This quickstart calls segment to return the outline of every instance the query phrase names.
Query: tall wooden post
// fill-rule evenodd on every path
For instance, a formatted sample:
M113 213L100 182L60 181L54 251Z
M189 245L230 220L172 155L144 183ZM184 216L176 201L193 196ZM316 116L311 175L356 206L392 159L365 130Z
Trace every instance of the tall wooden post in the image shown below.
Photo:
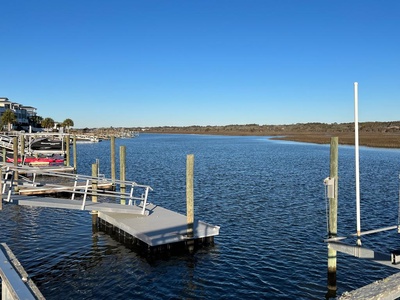
M126 147L124 146L120 146L120 181L121 179L120 187L120 191L121 193L125 193L126 187L125 183L126 177L126 164L125 166L126 160ZM126 201L124 197L122 195L120 203L124 205L126 204Z
M186 178L186 191L187 213L187 234L188 238L193 238L194 234L193 230L194 222L194 155L192 154L188 154L190 155L187 155Z
M65 137L65 144L66 150L65 148L66 154L66 162L65 162L68 167L70 166L70 137L71 136L67 135Z
M332 137L330 147L330 179L333 179L334 186L333 187L333 194L328 195L329 199L329 215L328 234L329 238L337 237L337 219L338 197L338 137ZM328 247L328 293L336 293L337 287L336 280L337 258L337 251Z
M25 137L22 133L20 136L20 153L21 161L21 165L23 165L23 161L25 148Z
M77 150L76 141L76 137L74 134L73 139L73 154L74 168L75 173L77 169Z
M13 139L13 150L14 166L18 166L18 139L19 138L15 137ZM18 176L19 178L18 170L15 170L14 173L14 180L16 183L15 189L16 193L19 189L18 184Z
M97 198L96 191L97 193L97 183L98 171L98 167L97 163L93 163L95 164L92 164L92 178L93 176L92 183L92 194L93 192L92 198L92 202L97 202L98 199ZM92 211L92 224L93 226L97 226L97 221L98 215L97 211Z
M18 139L17 137L13 137L13 152L14 166L18 166Z
M3 148L3 153L2 151L3 155L3 163L5 163L7 158L6 157L6 148Z
M114 183L116 179L116 167L115 150L115 136L113 135L110 140L111 156L111 178Z

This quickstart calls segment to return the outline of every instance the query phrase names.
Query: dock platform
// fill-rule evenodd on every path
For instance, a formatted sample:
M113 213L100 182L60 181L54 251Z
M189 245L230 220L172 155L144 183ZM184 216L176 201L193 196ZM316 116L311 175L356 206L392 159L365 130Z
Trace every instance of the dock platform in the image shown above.
M97 210L99 221L99 229L104 231L113 235L118 235L118 239L128 246L135 245L141 249L152 250L152 252L160 252L167 251L173 248L186 248L188 241L194 245L207 245L213 244L215 236L219 235L219 226L209 224L199 220L195 220L193 226L193 237L188 238L187 234L188 226L186 216L151 203L147 203L143 210L143 205L125 205L117 203L99 202L86 201L84 205L82 200L76 200L37 196L29 196L16 194L11 196L9 203L23 206L78 210L83 210L92 212ZM4 193L3 198L8 197Z
M385 300L400 299L400 273L397 273L379 281L377 281L361 288L354 290L350 292L346 292L337 299L341 300L356 300L360 299L369 300Z
M148 204L145 210L149 213L147 217L129 215L118 213L99 212L99 218L109 224L122 230L126 233L140 240L151 247L174 243L188 241L187 230L188 226L187 223L186 216L152 204ZM199 239L213 237L219 234L219 226L211 225L201 221L195 220L193 227L194 234L193 239Z

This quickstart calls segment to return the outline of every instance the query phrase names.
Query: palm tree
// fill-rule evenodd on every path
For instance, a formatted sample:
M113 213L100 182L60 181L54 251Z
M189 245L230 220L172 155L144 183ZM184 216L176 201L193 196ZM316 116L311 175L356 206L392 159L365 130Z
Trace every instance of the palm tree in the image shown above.
M1 122L3 125L7 124L8 126L8 131L11 131L11 124L14 124L16 121L17 120L14 112L9 109L8 109L2 114L1 118Z
M44 119L43 119L41 123L42 127L46 128L46 130L47 128L49 132L51 128L53 128L55 123L53 119L51 118L46 118Z
M62 124L63 126L67 128L68 134L69 132L70 127L72 127L74 126L74 123L72 119L68 118L67 119L66 118Z
M34 127L38 127L41 123L43 121L43 117L35 115L36 116L33 116L29 117L30 123L30 125L33 125Z

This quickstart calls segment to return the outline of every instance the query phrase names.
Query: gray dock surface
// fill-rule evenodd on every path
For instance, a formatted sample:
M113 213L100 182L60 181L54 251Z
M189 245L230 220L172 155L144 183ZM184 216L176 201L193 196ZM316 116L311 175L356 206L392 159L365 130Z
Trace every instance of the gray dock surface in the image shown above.
M389 300L398 299L400 296L400 273L398 273L381 280L380 280L358 289L353 291L344 293L342 296L337 299L341 300L356 300L360 299L367 300Z
M98 217L119 228L140 240L150 246L156 246L180 242L187 240L187 223L186 216L152 204L148 204L146 208L150 214L146 217L117 213L99 212ZM204 222L195 220L194 225L194 239L215 236L219 234L219 226L211 225Z

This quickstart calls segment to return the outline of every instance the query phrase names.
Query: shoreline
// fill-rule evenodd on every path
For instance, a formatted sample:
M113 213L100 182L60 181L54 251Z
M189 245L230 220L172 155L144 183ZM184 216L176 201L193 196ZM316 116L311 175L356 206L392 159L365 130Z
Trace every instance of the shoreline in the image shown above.
M277 140L282 140L313 143L316 144L330 144L331 137L339 137L339 145L355 145L355 138L354 133L311 133L296 133L281 137L271 138ZM395 149L400 148L400 135L392 133L371 133L361 132L359 135L359 145L362 146L380 148L386 148Z
M331 124L321 123L298 123L289 125L267 125L249 124L245 125L205 126L199 126L195 125L182 127L178 126L142 127L126 128L104 128L84 129L92 134L105 134L112 135L122 130L128 130L140 133L177 134L199 134L229 136L267 136L273 139L312 143L319 144L330 144L330 137L338 137L340 145L354 145L354 123L335 123ZM365 122L359 123L359 142L360 146L383 148L400 148L400 121L393 121L389 122ZM74 130L76 134L81 134L80 130Z
M354 133L348 132L279 132L281 133L273 132L268 133L266 132L259 133L255 132L211 132L201 131L171 130L165 131L149 130L142 133L174 134L198 134L209 135L232 136L267 136L274 140L283 140L297 142L303 142L317 144L330 144L331 137L339 137L339 145L355 145L355 140ZM380 148L400 149L400 133L365 132L359 132L359 145L362 146Z

